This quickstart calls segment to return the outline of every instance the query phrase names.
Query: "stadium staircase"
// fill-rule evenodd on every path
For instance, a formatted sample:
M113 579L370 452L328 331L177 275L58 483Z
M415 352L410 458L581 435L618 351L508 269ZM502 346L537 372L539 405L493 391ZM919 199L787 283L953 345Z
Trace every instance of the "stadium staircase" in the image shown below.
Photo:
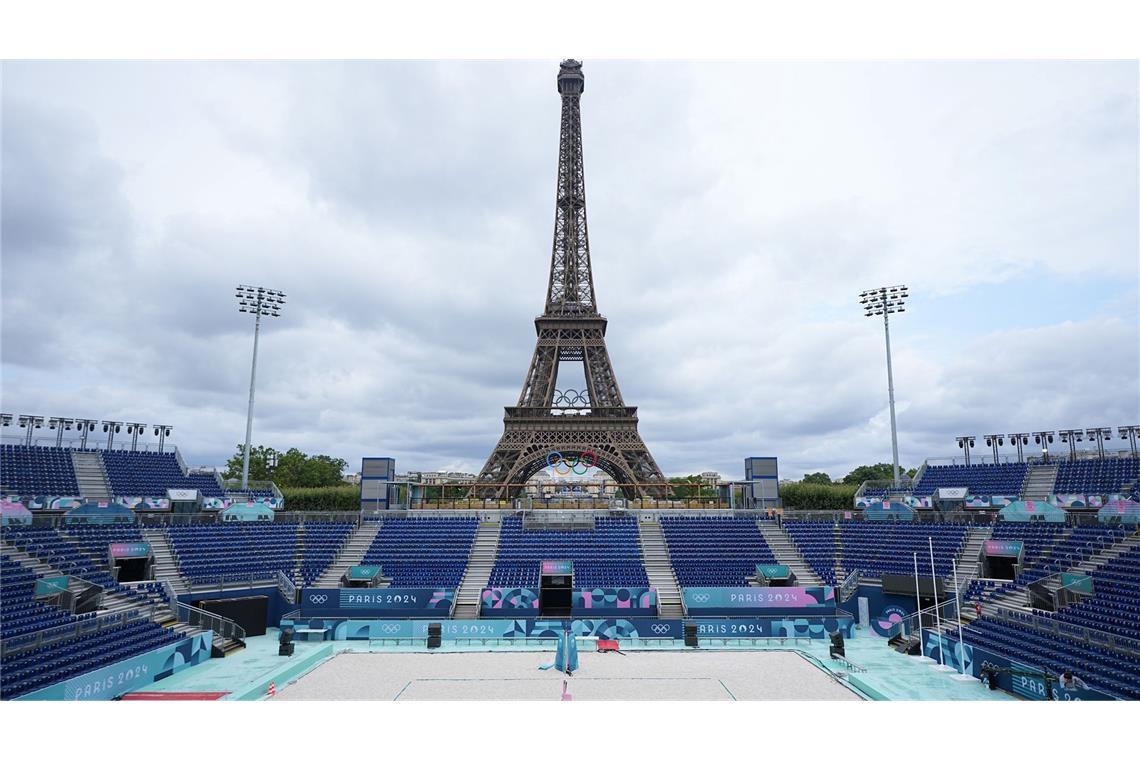
M478 527L462 581L456 595L456 604L453 617L457 619L474 619L479 617L482 590L486 588L497 559L502 523L498 520L491 521L484 518Z
M79 496L83 498L97 501L102 500L109 500L112 495L102 457L100 452L72 451L71 455L76 479L80 491Z
M1057 464L1038 464L1031 466L1026 476L1020 496L1022 500L1033 500L1038 501L1043 500L1052 495L1058 472Z
M795 575L799 586L823 586L822 580L808 564L796 546L783 528L778 526L771 520L758 520L757 524L767 544L775 556L778 563L787 565Z
M176 554L170 544L165 530L159 528L141 529L144 539L150 544L153 554L153 568L156 581L169 583L176 594L180 596L189 593L190 589L189 584L180 572Z
M956 560L960 588L968 585L970 581L978 577L981 562L981 558L984 542L992 537L993 530L991 526L971 528L959 554Z
M833 536L835 549L834 562L834 571L837 582L847 576L847 573L843 566L842 562L844 546L842 533L840 523L836 522L833 528Z
M659 616L663 618L684 618L684 611L680 590L676 578L661 525L657 520L639 521L639 541L643 563L650 586L657 589L659 609Z
M339 587L341 577L346 573L350 567L361 564L364 557L383 525L383 521L371 521L363 523L356 528L327 569L322 574L313 585L317 587Z

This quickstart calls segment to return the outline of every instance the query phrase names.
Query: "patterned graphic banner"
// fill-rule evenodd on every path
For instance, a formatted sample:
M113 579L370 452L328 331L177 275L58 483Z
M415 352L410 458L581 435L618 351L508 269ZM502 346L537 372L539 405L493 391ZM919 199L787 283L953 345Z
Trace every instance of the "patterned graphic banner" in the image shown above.
M220 497L206 497L202 499L202 509L208 511L214 511L226 509L237 504L242 504L263 505L274 510L281 510L284 506L283 499L271 497L250 499L246 498Z
M192 637L47 687L18 698L18 700L76 700L85 701L110 700L125 693L137 690L184 669L210 659L213 631L206 631Z
M584 609L606 611L610 610L637 611L651 614L655 613L657 606L657 592L655 588L599 588L575 590L572 596L572 607L576 609Z
M405 615L411 612L432 616L448 617L453 606L455 595L455 589L407 588L371 588L349 589L305 588L302 592L301 601L302 615L336 614L345 611L355 614L366 612L377 617Z
M984 542L984 555L994 556L1020 557L1023 550L1023 542L1015 540L995 540L991 539Z
M704 611L714 610L769 609L774 610L797 609L820 611L834 611L836 605L834 588L830 587L754 587L742 588L690 587L683 590L685 603L689 610Z
M134 496L135 497L120 496L122 497L114 497L112 501L123 505L136 511L169 511L171 507L169 498L158 498Z
M0 503L0 521L3 525L16 524L31 524L32 520L32 514L21 502L4 499Z
M606 639L655 638L681 639L683 632L682 620L672 620L613 618L582 618L571 620L544 620L522 619L480 620L463 621L455 620L440 621L442 639L449 640L476 638L483 639L556 638L565 630L571 630L576 636ZM429 620L346 620L315 617L296 621L282 621L282 627L330 628L334 640L359 640L397 638L426 639Z
M992 505L991 496L987 495L972 494L966 497L964 502L964 506L969 509L989 509Z
M77 496L30 496L13 494L7 497L11 501L22 503L28 510L69 510L77 507L84 503L83 499Z
M539 589L525 588L512 588L490 587L483 590L481 596L481 606L483 614L494 612L500 612L513 615L525 611L531 611L527 614L537 614L539 607Z
M150 543L144 542L125 542L123 543L113 543L109 545L109 552L112 559L129 559L144 558L150 555L151 551Z
M1060 507L1067 509L1082 509L1088 507L1088 501L1086 496L1082 494L1057 494L1048 500Z

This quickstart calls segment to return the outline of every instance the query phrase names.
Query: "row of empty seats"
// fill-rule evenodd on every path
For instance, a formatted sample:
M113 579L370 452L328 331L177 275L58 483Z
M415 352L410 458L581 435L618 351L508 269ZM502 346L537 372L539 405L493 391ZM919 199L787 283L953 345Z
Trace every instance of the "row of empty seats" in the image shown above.
M4 493L34 496L39 495L78 495L79 491L70 450L50 447L3 444L0 448L0 485Z
M391 579L391 586L410 588L457 588L462 580L478 526L478 519L473 517L434 518L397 518L385 519L380 530L366 552L362 564L381 566L383 575Z
M1028 467L1026 463L1002 463L998 464L952 465L928 465L914 490L915 496L930 496L939 488L967 487L972 494L1017 496L1021 494Z
M573 562L573 583L576 588L630 587L648 587L649 583L641 558L638 527L634 517L598 518L593 530L564 530L526 529L520 517L508 517L503 520L497 560L490 577L489 586L537 588L541 581L541 561L546 560L568 560Z
M754 518L725 516L668 517L661 517L661 524L677 579L682 587L725 587L748 586L748 577L756 575L756 564L776 564L775 556L766 542Z
M1123 492L1125 488L1134 486L1140 477L1140 457L1121 457L1117 458L1093 459L1061 462L1058 466L1054 492L1065 494L1105 495Z

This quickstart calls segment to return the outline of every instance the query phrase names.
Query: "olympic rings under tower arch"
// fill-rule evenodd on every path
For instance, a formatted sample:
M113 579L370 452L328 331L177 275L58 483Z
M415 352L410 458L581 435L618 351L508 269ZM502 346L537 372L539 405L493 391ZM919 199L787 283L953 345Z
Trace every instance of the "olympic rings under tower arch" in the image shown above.
M564 457L560 452L553 450L546 455L547 466L557 475L564 476L571 474L582 475L586 474L589 470L598 466L599 458L593 450L588 449L575 456L572 461ZM578 472L579 463L584 467ZM565 466L566 470L560 470L559 466ZM591 460L588 464L587 459Z

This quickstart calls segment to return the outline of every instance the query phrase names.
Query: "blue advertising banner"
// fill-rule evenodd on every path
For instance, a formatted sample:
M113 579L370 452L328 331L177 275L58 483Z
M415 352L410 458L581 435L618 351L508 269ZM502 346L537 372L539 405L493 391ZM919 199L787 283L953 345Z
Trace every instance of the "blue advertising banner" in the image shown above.
M787 615L787 610L808 611L820 615L826 615L834 612L836 605L835 593L833 587L748 587L742 588L688 587L683 590L685 604L689 610L713 614L739 614L741 610L751 610L754 614L772 611L772 615Z
M845 638L852 638L855 634L855 619L848 617L811 617L807 618L696 619L689 622L696 622L698 636L737 638L800 638L825 639L835 632L841 632Z
M356 620L315 618L292 621L282 620L282 627L328 628L332 631L331 638L338 640L367 640L371 639L426 638L428 623L440 622L442 639L450 641L471 638L548 638L555 639L565 630L570 630L577 636L604 639L657 638L681 639L683 632L682 620L657 620L614 618L592 618L549 620L513 619L461 621L457 620L432 621L428 620Z
M304 588L301 597L301 611L303 615L324 615L343 616L342 612L357 615L380 617L391 616L405 617L412 613L429 616L448 617L454 603L455 589L405 588L370 588L348 589Z
M85 701L110 700L128 692L137 690L184 669L210 659L213 631L206 631L194 636L157 649L72 678L17 698L19 700L76 700Z
M1017 674L1002 673L997 676L997 683L1000 688L1032 700L1046 700L1050 695L1054 701L1114 701L1112 697L1092 689L1062 689L1058 682L1052 681L1051 695L1046 691L1045 678L1033 674L1041 673L1040 669L1017 662L987 649L968 644L960 644L956 639L943 637L928 630L922 630L923 654L937 661L944 656L946 665L961 671L964 665L965 672L977 678L981 677L982 669L989 664L997 668L1021 671Z

